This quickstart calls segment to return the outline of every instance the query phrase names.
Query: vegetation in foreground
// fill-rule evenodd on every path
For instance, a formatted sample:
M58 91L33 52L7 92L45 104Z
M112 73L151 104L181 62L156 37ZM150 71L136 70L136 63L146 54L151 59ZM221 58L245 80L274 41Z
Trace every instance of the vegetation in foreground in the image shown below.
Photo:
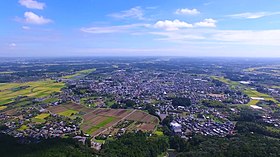
M68 138L69 139L50 139L43 141L39 143L29 144L19 144L15 138L6 135L0 134L0 152L1 156L6 157L60 157L89 157L94 156L94 152L90 148L78 143L72 139Z

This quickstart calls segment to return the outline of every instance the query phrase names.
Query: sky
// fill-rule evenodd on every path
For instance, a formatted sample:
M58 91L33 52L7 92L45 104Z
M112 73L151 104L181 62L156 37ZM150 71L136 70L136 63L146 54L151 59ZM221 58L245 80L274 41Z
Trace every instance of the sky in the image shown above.
M52 56L56 57L69 56L177 56L200 57L280 57L280 0L2 0L0 7L0 57L47 57Z

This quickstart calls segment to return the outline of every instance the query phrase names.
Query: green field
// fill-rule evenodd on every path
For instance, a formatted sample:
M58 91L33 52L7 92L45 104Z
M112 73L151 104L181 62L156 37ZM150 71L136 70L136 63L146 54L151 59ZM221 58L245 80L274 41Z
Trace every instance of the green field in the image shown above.
M94 139L93 141L97 143L104 144L105 142L105 140L98 140Z
M51 115L47 113L43 113L36 116L37 117L32 118L32 122L40 123L44 123L46 121L45 118L46 118Z
M87 135L88 134L91 134L98 130L99 129L106 126L106 125L110 123L114 120L116 119L113 117L106 117L106 119L101 122L100 123L96 125L91 127L90 129L86 130Z
M0 106L0 111L6 109L8 107L6 106Z
M68 75L63 77L65 79L71 79L78 76L82 75L86 75L91 73L95 71L96 71L95 67L94 69L90 69L79 71L72 75Z
M156 130L154 134L156 134L158 136L163 136L164 135L163 131L161 131L157 130L157 132Z
M85 132L88 134L92 134L93 133L99 129L99 127L94 126L92 127L88 130Z
M23 131L27 129L29 128L25 125L23 125L17 130L22 131Z
M14 83L0 84L0 105L4 105L10 103L15 102L15 100L18 96L36 98L42 98L48 96L53 93L56 92L60 92L61 88L65 87L64 86L64 83L59 82L59 83L54 82L56 81L50 80L42 80L44 81L40 81L21 83Z
M272 101L278 104L279 102L269 95L267 94L261 93L253 89L246 87L248 86L243 85L238 82L229 80L222 77L213 76L210 78L221 81L222 82L231 86L231 88L234 88L239 87L242 91L244 94L248 95L248 97L264 98L267 101L271 100ZM246 105L255 105L260 101L258 100L250 100L250 102Z
M74 110L68 109L70 110L67 110L63 112L58 113L58 114L66 117L70 117L75 114L79 112Z
M113 117L106 117L108 118L96 125L96 126L100 128L103 127L111 122L116 118Z
M268 101L269 101L269 100L274 102L277 103L278 103L278 101L274 99L274 98L267 94L261 93L255 90L251 89L248 89L248 88L243 91L243 92L250 97L254 97L263 98Z
M254 105L255 105L260 101L258 100L250 100L250 102L246 105L251 105L249 106Z
M41 114L36 116L35 118L38 119L44 119L48 117L49 116L51 115L48 113L43 113Z
M230 85L231 88L234 88L242 86L239 82L232 81L223 77L212 76L211 78L217 80L226 84Z

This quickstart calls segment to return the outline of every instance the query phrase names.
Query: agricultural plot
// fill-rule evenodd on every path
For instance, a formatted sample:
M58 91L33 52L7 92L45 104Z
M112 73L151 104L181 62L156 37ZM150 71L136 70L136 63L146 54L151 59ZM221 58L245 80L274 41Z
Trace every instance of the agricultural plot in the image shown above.
M92 111L92 109L87 108L81 105L76 104L72 103L68 104L56 106L49 107L47 110L48 110L52 113L57 114L63 116L70 117L70 118L74 116L76 114L80 112L84 112L86 113Z
M54 81L50 80L45 80L43 81L30 82L22 83L15 83L1 84L0 87L0 105L3 105L15 102L19 97L38 98L43 98L48 96L53 93L58 92L64 87L64 83L58 82L58 83Z
M150 123L155 124L159 123L159 122L158 118L147 113L142 111L136 111L132 114L130 115L125 119L130 120L137 121L145 123Z
M72 110L68 110L64 111L57 114L67 117L70 117L77 113L78 113L78 111Z
M69 104L54 106L47 109L52 113L55 113L60 115L67 116L80 112L86 113L82 115L83 121L81 125L81 129L86 133L92 135L90 136L95 136L105 132L114 126L115 126L121 122L124 121L129 120L127 121L131 121L135 122L131 124L131 130L154 131L159 122L158 118L149 114L145 112L135 110L115 109L102 109L104 108L93 109L87 108L82 105L74 104L75 103L71 103ZM137 121L137 125L135 125L136 123Z
M47 113L43 113L36 116L37 117L32 118L32 121L38 123L43 123L47 120L44 119L46 118L51 115Z
M258 98L256 99L260 98L263 99L267 101L269 101L269 100L274 102L278 104L279 102L269 95L262 93L259 92L253 89L246 87L248 86L243 85L238 82L229 80L222 77L218 77L214 76L212 78L216 80L218 80L222 82L231 86L231 88L235 88L239 87L242 91L243 93L247 95L251 98L250 102L246 105L252 106L253 104L253 106L257 104L260 100L251 99L253 98Z
M89 69L85 70L79 71L72 75L68 75L63 77L65 79L73 79L85 76L97 70L95 69Z
M0 111L6 109L8 107L6 106L0 106Z

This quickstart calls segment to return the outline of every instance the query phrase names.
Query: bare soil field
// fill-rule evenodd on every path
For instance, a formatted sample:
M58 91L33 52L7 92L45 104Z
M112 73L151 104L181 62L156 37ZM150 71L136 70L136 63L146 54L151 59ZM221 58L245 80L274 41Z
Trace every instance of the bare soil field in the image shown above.
M154 130L156 126L156 124L144 123L138 128L143 131L147 131L151 132L154 131Z
M58 113L63 112L69 110L67 108L61 105L57 106L55 106L47 108L47 110L48 110L53 113L57 114Z

